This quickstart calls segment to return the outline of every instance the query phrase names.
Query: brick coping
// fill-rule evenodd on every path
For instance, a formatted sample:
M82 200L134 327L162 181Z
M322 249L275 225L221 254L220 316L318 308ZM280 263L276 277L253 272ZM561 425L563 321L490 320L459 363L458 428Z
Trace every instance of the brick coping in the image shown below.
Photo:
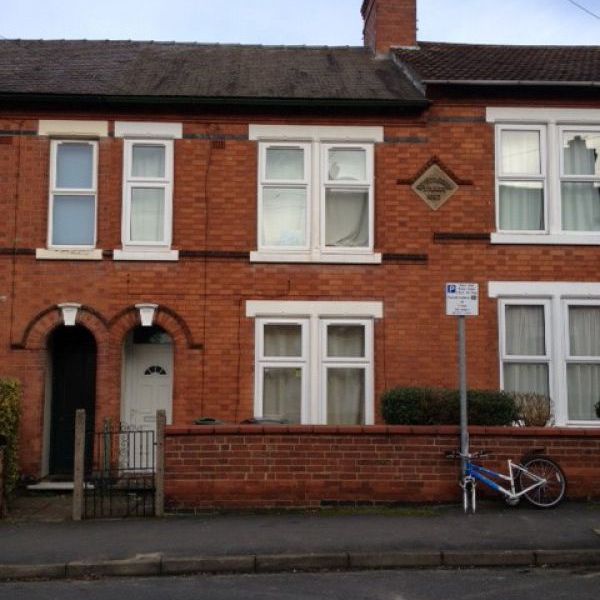
M460 434L460 428L456 426L390 426L384 425L354 426L308 425L225 425L212 426L195 426L189 427L167 426L166 431L166 437L189 436L232 435L376 435L384 436L399 435L411 435L420 436L427 435L456 436ZM494 427L472 426L468 428L471 435L486 435L500 437L553 437L600 438L600 427L575 428L557 427Z

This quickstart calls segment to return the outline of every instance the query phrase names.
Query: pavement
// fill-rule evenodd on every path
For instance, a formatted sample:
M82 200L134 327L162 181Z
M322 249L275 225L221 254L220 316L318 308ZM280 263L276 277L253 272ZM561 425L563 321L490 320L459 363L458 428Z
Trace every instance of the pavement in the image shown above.
M459 506L343 509L306 512L204 514L192 516L170 516L160 519L91 520L80 522L44 518L38 513L0 521L0 580L10 580L38 578L53 579L122 576L175 575L199 573L241 573L406 568L516 567L600 565L600 503L566 503L553 510L536 510L521 506L512 509L498 502L482 502L476 515L464 515Z

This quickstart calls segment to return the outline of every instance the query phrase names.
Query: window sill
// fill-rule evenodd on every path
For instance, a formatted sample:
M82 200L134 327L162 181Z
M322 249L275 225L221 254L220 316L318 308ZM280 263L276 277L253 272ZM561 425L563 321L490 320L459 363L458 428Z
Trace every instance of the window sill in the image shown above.
M309 263L332 264L382 264L382 257L381 253L363 253L365 254L353 253L289 252L276 252L256 251L250 253L250 262L261 263Z
M592 233L576 234L572 233L540 234L491 233L491 244L552 245L600 245L600 233Z
M103 253L102 249L54 249L38 248L36 251L36 260L90 260L95 261L103 259Z
M179 260L179 250L156 250L152 251L142 250L129 250L115 249L113 252L113 260L118 261L144 261L167 262L175 262Z

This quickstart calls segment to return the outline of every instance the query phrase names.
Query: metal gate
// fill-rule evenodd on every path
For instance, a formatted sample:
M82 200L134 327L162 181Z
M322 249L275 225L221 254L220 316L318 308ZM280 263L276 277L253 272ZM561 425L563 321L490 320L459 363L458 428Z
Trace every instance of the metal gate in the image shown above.
M107 419L101 431L86 433L86 444L92 444L93 451L91 460L85 467L83 514L84 518L132 517L149 517L155 515L156 468L156 448L154 431L119 423L114 425Z

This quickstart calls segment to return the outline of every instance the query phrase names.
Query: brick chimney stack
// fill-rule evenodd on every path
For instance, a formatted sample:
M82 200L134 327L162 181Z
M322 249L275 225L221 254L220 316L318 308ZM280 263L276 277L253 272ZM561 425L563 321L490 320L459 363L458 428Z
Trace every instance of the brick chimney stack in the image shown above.
M416 37L417 33L417 0L364 0L361 10L364 22L364 44L376 54L387 54L392 47L415 47L417 43Z

